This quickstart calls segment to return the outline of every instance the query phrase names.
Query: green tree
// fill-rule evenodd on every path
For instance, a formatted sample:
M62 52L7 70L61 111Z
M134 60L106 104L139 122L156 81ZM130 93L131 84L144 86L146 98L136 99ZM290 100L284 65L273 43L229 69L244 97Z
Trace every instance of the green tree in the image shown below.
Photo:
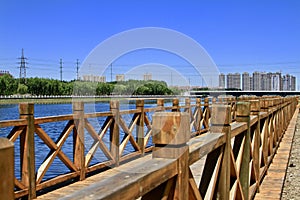
M24 84L19 84L17 91L19 94L26 94L28 91L28 87Z

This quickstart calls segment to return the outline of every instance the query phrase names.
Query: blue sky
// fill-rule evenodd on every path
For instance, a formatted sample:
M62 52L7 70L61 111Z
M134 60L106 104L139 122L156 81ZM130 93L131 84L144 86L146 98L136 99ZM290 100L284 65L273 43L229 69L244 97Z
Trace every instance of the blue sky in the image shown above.
M22 47L25 51L25 55L28 59L28 67L27 72L28 76L39 76L59 79L59 58L64 59L63 78L69 80L76 77L75 63L77 58L82 62L91 51L100 43L113 35L133 28L150 27L161 27L176 30L192 38L202 45L223 73L236 72L270 71L274 72L291 73L300 79L300 1L294 0L267 0L223 1L219 0L177 1L160 1L156 0L146 1L137 0L119 1L87 1L65 0L46 0L42 1L34 0L21 1L13 0L1 0L0 7L0 70L9 70L14 76L18 76L18 62L16 58L20 56ZM188 67L186 63L170 56L151 51L137 53L136 58L121 59L114 68L114 74L122 72L121 66L127 66L136 65L135 61L139 60L138 64L153 62L157 62L161 59L168 59L169 65L177 65L178 69ZM186 75L195 85L200 84L195 75Z

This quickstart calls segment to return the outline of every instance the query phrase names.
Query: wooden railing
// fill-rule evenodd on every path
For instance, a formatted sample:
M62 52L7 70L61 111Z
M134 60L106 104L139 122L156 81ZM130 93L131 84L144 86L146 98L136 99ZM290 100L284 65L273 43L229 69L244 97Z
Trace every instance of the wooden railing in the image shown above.
M0 121L0 127L13 127L7 138L14 143L18 138L20 146L20 157L21 175L20 179L14 177L15 191L15 198L27 196L31 199L36 197L37 191L54 186L60 183L76 179L83 180L90 174L104 168L118 166L126 160L142 156L153 149L152 139L151 137L153 129L152 115L160 111L184 112L188 119L189 124L185 130L191 140L189 142L189 153L185 154L188 161L188 166L205 156L207 157L201 181L199 186L195 185L190 172L189 186L192 196L205 198L212 197L233 197L245 199L249 196L253 196L275 153L284 132L296 108L297 101L295 97L282 98L278 97L266 97L262 98L250 97L237 99L233 98L210 99L195 99L194 104L191 103L191 99L185 99L185 105L180 105L179 99L173 99L173 106L164 106L164 99L157 99L157 107L147 109L144 105L146 100L140 99L136 100L136 108L131 110L120 110L119 100L110 101L110 112L84 113L84 104L80 102L73 102L73 114L61 116L34 118L34 104L20 104L20 120ZM44 176L56 157L69 169L69 172L62 174L50 179L44 180ZM61 133L54 139L42 128L42 124L65 121L67 123ZM49 150L47 156L40 165L36 167L35 138L40 138ZM72 155L64 153L62 149L67 139L73 135L73 144L69 147L73 149ZM106 158L96 163L91 164L97 150ZM92 123L92 119L102 119L99 131ZM87 135L92 138L93 143L85 144ZM145 191L141 196L148 194L151 191ZM131 120L124 120L127 116ZM173 178L168 185L174 182ZM159 143L156 147L162 147ZM213 102L213 106L208 102ZM126 151L130 146L130 151Z
M9 127L13 128L6 137L11 141L19 145L20 153L20 158L15 160L19 162L20 168L20 178L15 177L14 181L15 187L15 198L27 196L35 199L37 191L54 186L60 183L75 179L84 180L87 175L101 169L109 167L117 166L122 162L137 156L141 156L152 150L151 135L152 120L151 117L152 113L159 111L177 111L181 110L190 113L192 136L196 136L209 130L209 119L210 115L209 102L207 98L202 103L200 99L196 99L194 104L191 104L190 99L186 99L185 105L179 105L179 100L174 98L172 106L165 106L163 102L171 100L157 99L157 106L150 108L145 108L144 104L146 100L140 99L136 100L136 109L128 110L120 110L119 100L114 100L110 102L110 109L108 112L84 113L84 104L81 102L73 102L73 114L67 115L34 118L34 104L30 103L23 103L19 105L20 119L14 120L0 121L0 128ZM58 174L53 178L44 180L45 175L57 157L70 172ZM63 121L66 125L59 131L54 136L49 134L42 126L48 123L54 123ZM44 154L47 155L38 167L36 164L36 152L37 146L42 144L36 142L37 139L42 141ZM66 140L73 136L73 143L67 147L73 150L72 155L64 153L62 149L66 144ZM91 164L92 159L95 158L95 153L100 150L105 159L98 162ZM102 128L96 130L92 123L93 119L102 119L97 121ZM94 140L87 145L84 141L87 135ZM131 146L130 151L124 151L127 146Z

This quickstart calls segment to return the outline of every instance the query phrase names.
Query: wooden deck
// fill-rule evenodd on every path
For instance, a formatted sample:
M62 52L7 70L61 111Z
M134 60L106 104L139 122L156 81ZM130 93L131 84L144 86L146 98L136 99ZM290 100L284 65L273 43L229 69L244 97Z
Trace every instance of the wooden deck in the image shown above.
M281 199L282 191L284 183L290 155L293 140L294 132L295 134L296 123L300 123L300 122L297 122L297 118L299 111L297 108L283 137L279 147L268 170L267 174L264 178L262 183L260 186L260 191L255 196L255 200L266 200L264 199L273 200L277 200Z

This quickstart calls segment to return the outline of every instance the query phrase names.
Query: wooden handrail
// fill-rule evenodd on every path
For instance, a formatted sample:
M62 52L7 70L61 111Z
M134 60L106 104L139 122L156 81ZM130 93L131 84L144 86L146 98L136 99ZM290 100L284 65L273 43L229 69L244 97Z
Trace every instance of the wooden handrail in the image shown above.
M271 97L237 99L214 99L215 105L224 106L231 111L226 113L230 118L230 137L225 138L221 133L223 129L214 128L210 125L216 123L212 117L214 109L211 105L211 101L207 98L202 101L198 97L192 104L190 99L185 99L185 105L179 107L179 101L175 99L172 106L165 106L163 99L158 99L156 108L145 108L141 100L137 100L136 108L131 110L120 110L117 100L111 102L111 111L95 113L83 113L83 108L79 111L75 109L73 114L68 115L34 118L29 108L25 109L26 105L33 106L32 104L21 105L20 113L23 117L19 120L0 121L0 127L14 127L7 137L12 141L16 141L17 137L21 139L21 158L22 173L21 180L15 179L16 190L15 195L16 199L27 194L29 198L34 198L38 190L78 177L82 180L91 172L109 166L117 166L127 159L142 156L152 149L150 142L152 130L152 120L150 115L158 111L186 112L189 117L189 133L192 138L189 143L190 149L189 164L193 163L198 159L215 151L220 153L220 147L227 150L221 155L227 155L226 161L233 155L229 154L230 149L228 143L230 138L240 137L251 129L256 131L248 133L252 139L251 144L256 150L250 154L255 157L253 161L255 167L255 186L250 184L250 188L258 189L260 181L267 169L271 159L275 152L281 138L297 105L297 97ZM49 147L50 151L41 166L37 166L39 172L35 172L34 159L35 158L33 137L34 133ZM44 175L56 157L71 171L48 180L43 180ZM52 140L39 124L66 121L66 125L58 136L56 141ZM240 101L249 102L249 110L251 114L246 121L240 121L238 109ZM73 155L66 154L62 151L62 147L69 136L74 135ZM101 162L91 165L91 160L95 155L98 148L107 159ZM101 128L98 132L88 119L100 117L105 120L100 124ZM84 135L90 135L94 142L91 146L84 146ZM132 146L133 152L124 153L125 146ZM124 122L124 116L130 117L132 123ZM229 188L220 188L220 195L224 194ZM27 153L31 154L32 160L25 160ZM248 196L244 190L237 195ZM110 138L110 143L104 143L104 138ZM236 179L237 183L241 182L236 171ZM229 179L224 175L223 179L226 183ZM259 154L262 160L256 161ZM240 188L248 188L242 184ZM215 131L214 138L210 135ZM82 150L88 148L87 153ZM201 195L207 191L202 190ZM228 171L219 173L227 174ZM217 111L219 117L221 111ZM249 196L254 194L250 191ZM240 144L235 142L235 146Z

